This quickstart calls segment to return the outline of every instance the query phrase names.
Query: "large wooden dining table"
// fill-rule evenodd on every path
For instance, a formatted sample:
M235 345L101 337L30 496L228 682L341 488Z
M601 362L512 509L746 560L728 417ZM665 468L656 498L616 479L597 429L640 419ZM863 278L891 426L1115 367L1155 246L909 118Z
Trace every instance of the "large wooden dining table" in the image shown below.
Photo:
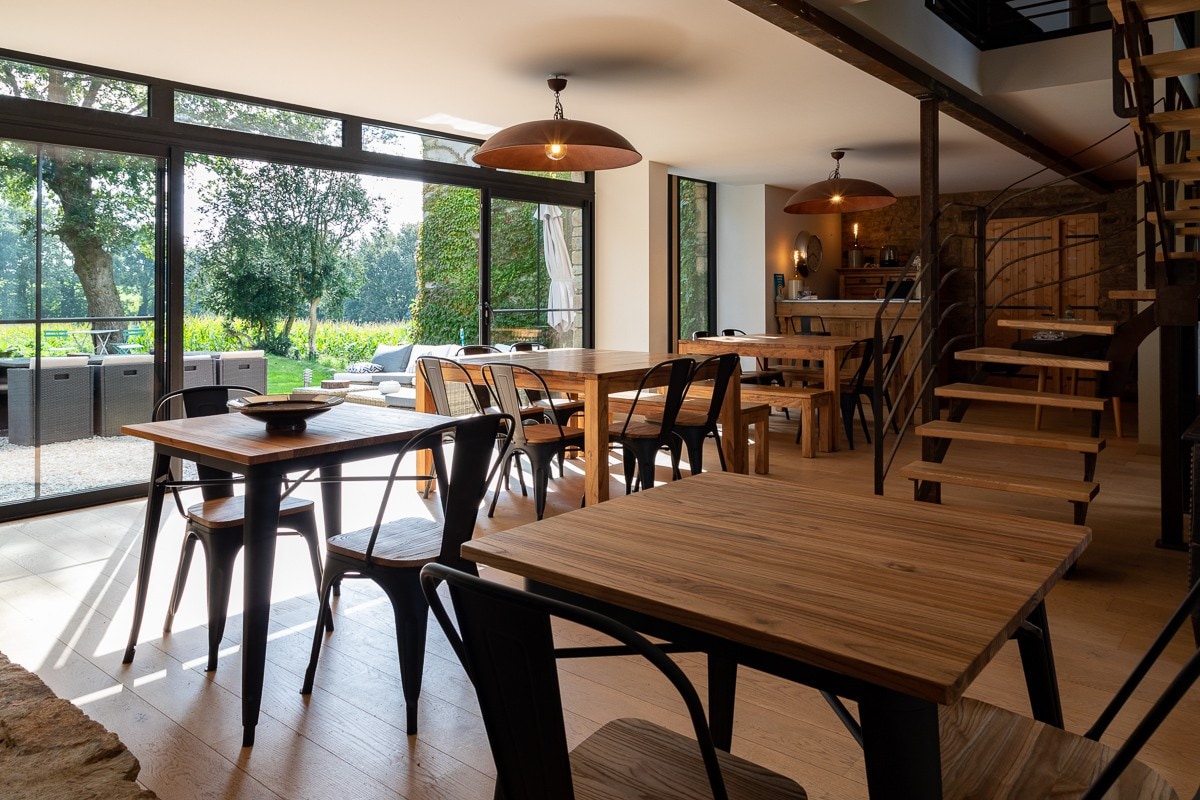
M244 616L242 650L242 717L244 746L253 745L262 696L276 539L283 477L287 474L319 468L322 479L322 509L326 537L341 532L340 476L342 463L395 453L398 447L431 426L451 420L446 417L395 409L343 404L308 420L307 429L297 432L268 432L263 422L235 413L126 425L121 433L154 442L154 456L141 545L133 624L122 663L131 664L139 634L158 532L170 457L177 457L245 477L244 571Z
M717 336L679 340L678 347L680 353L704 356L727 352L736 352L740 355L762 359L803 360L823 360L824 379L823 385L835 393L830 422L833 427L833 449L837 448L838 432L841 428L841 410L837 395L840 384L839 370L844 356L858 340L847 336L826 336L811 334L770 334L765 333L730 336ZM740 392L733 387L730 402L735 406L740 403Z
M677 354L571 348L551 349L497 353L459 357L455 360L466 369L474 381L483 384L482 365L491 362L511 363L538 372L550 390L579 394L584 398L584 417L585 501L588 506L609 499L609 394L637 389L647 370L666 359L679 358ZM722 441L731 470L746 472L746 443L735 436L725 436ZM433 399L417 370L416 407L418 411L434 411ZM739 381L736 374L730 385L735 387ZM456 377L447 371L447 381ZM523 388L539 388L532 385Z
M882 497L839 494L766 478L725 473L704 473L593 507L482 537L464 545L461 553L475 562L524 577L531 587L614 615L654 635L829 692L858 702L869 792L871 798L941 798L938 709L955 702L1026 619L1039 621L1047 638L1042 664L1026 668L1032 699L1058 700L1042 600L1091 541L1085 527ZM733 718L731 677L726 688L711 696L714 740L729 743Z

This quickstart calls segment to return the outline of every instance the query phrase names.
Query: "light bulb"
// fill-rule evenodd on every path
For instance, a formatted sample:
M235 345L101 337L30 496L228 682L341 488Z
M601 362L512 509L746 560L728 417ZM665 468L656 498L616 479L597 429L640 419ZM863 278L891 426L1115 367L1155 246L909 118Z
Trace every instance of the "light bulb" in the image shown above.
M830 197L830 202L834 204L840 204L844 198L839 194L835 194Z
M557 161L561 160L567 156L567 149L566 145L559 143L547 143L545 147L546 156L552 160Z

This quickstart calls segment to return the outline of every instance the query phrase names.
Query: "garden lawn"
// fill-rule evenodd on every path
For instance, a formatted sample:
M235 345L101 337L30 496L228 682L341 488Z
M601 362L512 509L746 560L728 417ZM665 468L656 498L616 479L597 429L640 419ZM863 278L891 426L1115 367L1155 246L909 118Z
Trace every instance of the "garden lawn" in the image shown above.
M268 379L267 393L272 394L288 394L295 388L304 386L304 369L312 369L311 385L319 386L322 380L331 379L334 371L314 361L290 359L281 356L267 355Z

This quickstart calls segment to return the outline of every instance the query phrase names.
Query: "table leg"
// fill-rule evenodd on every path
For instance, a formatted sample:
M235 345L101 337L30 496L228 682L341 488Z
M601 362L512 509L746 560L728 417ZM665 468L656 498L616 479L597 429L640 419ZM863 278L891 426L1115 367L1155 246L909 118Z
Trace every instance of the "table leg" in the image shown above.
M863 745L869 795L872 800L890 799L907 800L942 797L938 709L937 704L886 691L859 700L859 711L863 735Z
M590 506L609 499L608 428L609 411L608 406L608 381L595 377L587 377L584 384L585 414L584 426L585 434L585 504Z
M432 414L436 413L436 409L432 395L427 386L420 369L416 369L414 376L415 402L415 411ZM416 474L427 475L432 473L433 460L431 451L424 449L416 451ZM418 492L424 494L431 490L430 481L414 481L414 486Z
M721 443L725 454L727 468L731 471L741 473L748 473L748 464L747 443L741 419L741 371L740 360L729 380L723 407L720 412L720 420L721 428L724 433ZM756 433L756 445L760 453L763 444Z
M165 489L159 479L168 475L170 457L156 452L153 459L150 483L147 499L135 595L134 614L130 634L122 663L127 664L132 663L144 613L153 556L161 518L161 514Z
M837 450L839 433L842 429L840 393L840 376L839 372L840 358L835 351L831 350L822 354L824 361L824 387L832 392L831 409L828 422L831 426L832 436L832 450Z
M244 533L244 615L242 653L242 696L243 746L253 746L255 727L259 718L264 676L274 562L279 515L279 506L282 478L281 474L251 470L246 475L246 489Z
M323 522L326 542L331 537L342 532L342 499L340 479L342 475L342 464L332 464L320 467ZM341 583L340 579L333 584L333 596L340 596L340 587Z
M1018 633L1017 637L1025 679L1030 700L1032 714L1036 720L1060 728L1065 727L1057 682L1045 605L1043 600L1029 615L1028 620L1039 632Z
M709 712L709 724L715 747L726 752L730 752L733 729L736 689L737 663L733 660L711 652L707 656L709 685L708 690Z

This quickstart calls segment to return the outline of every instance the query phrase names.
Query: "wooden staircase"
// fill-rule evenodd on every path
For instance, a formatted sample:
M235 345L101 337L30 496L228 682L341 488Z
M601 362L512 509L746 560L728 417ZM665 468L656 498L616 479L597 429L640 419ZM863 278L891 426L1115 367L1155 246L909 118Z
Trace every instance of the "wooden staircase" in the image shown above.
M1094 481L1097 457L1106 444L1099 434L1100 415L1109 402L1104 398L978 384L956 383L935 388L935 396L948 399L958 404L951 420L933 420L915 428L919 436L944 442L970 441L1006 447L1026 447L1079 453L1083 457L1081 478L1067 478L1033 472L1007 473L984 467L958 465L935 461L921 461L910 463L901 469L901 475L914 481L914 494L917 499L929 497L940 498L942 484L949 484L1067 500L1073 505L1073 519L1076 524L1084 524L1089 504L1099 491L1099 484ZM962 417L971 402L986 402L1032 406L1040 411L1042 407L1066 408L1093 413L1092 436L961 422L953 417ZM1046 367L1049 357L998 348L978 348L958 353L960 360Z
M1140 166L1138 173L1146 199L1146 257L1142 283L1152 295L1139 294L1128 299L1153 299L1154 322L1160 333L1160 441L1162 480L1162 546L1183 548L1184 489L1190 460L1180 436L1197 414L1197 324L1200 314L1200 153L1194 140L1200 129L1200 107L1194 90L1194 76L1200 73L1200 48L1193 45L1200 0L1107 0L1114 22L1115 65L1114 106L1120 115L1128 117L1137 142Z

